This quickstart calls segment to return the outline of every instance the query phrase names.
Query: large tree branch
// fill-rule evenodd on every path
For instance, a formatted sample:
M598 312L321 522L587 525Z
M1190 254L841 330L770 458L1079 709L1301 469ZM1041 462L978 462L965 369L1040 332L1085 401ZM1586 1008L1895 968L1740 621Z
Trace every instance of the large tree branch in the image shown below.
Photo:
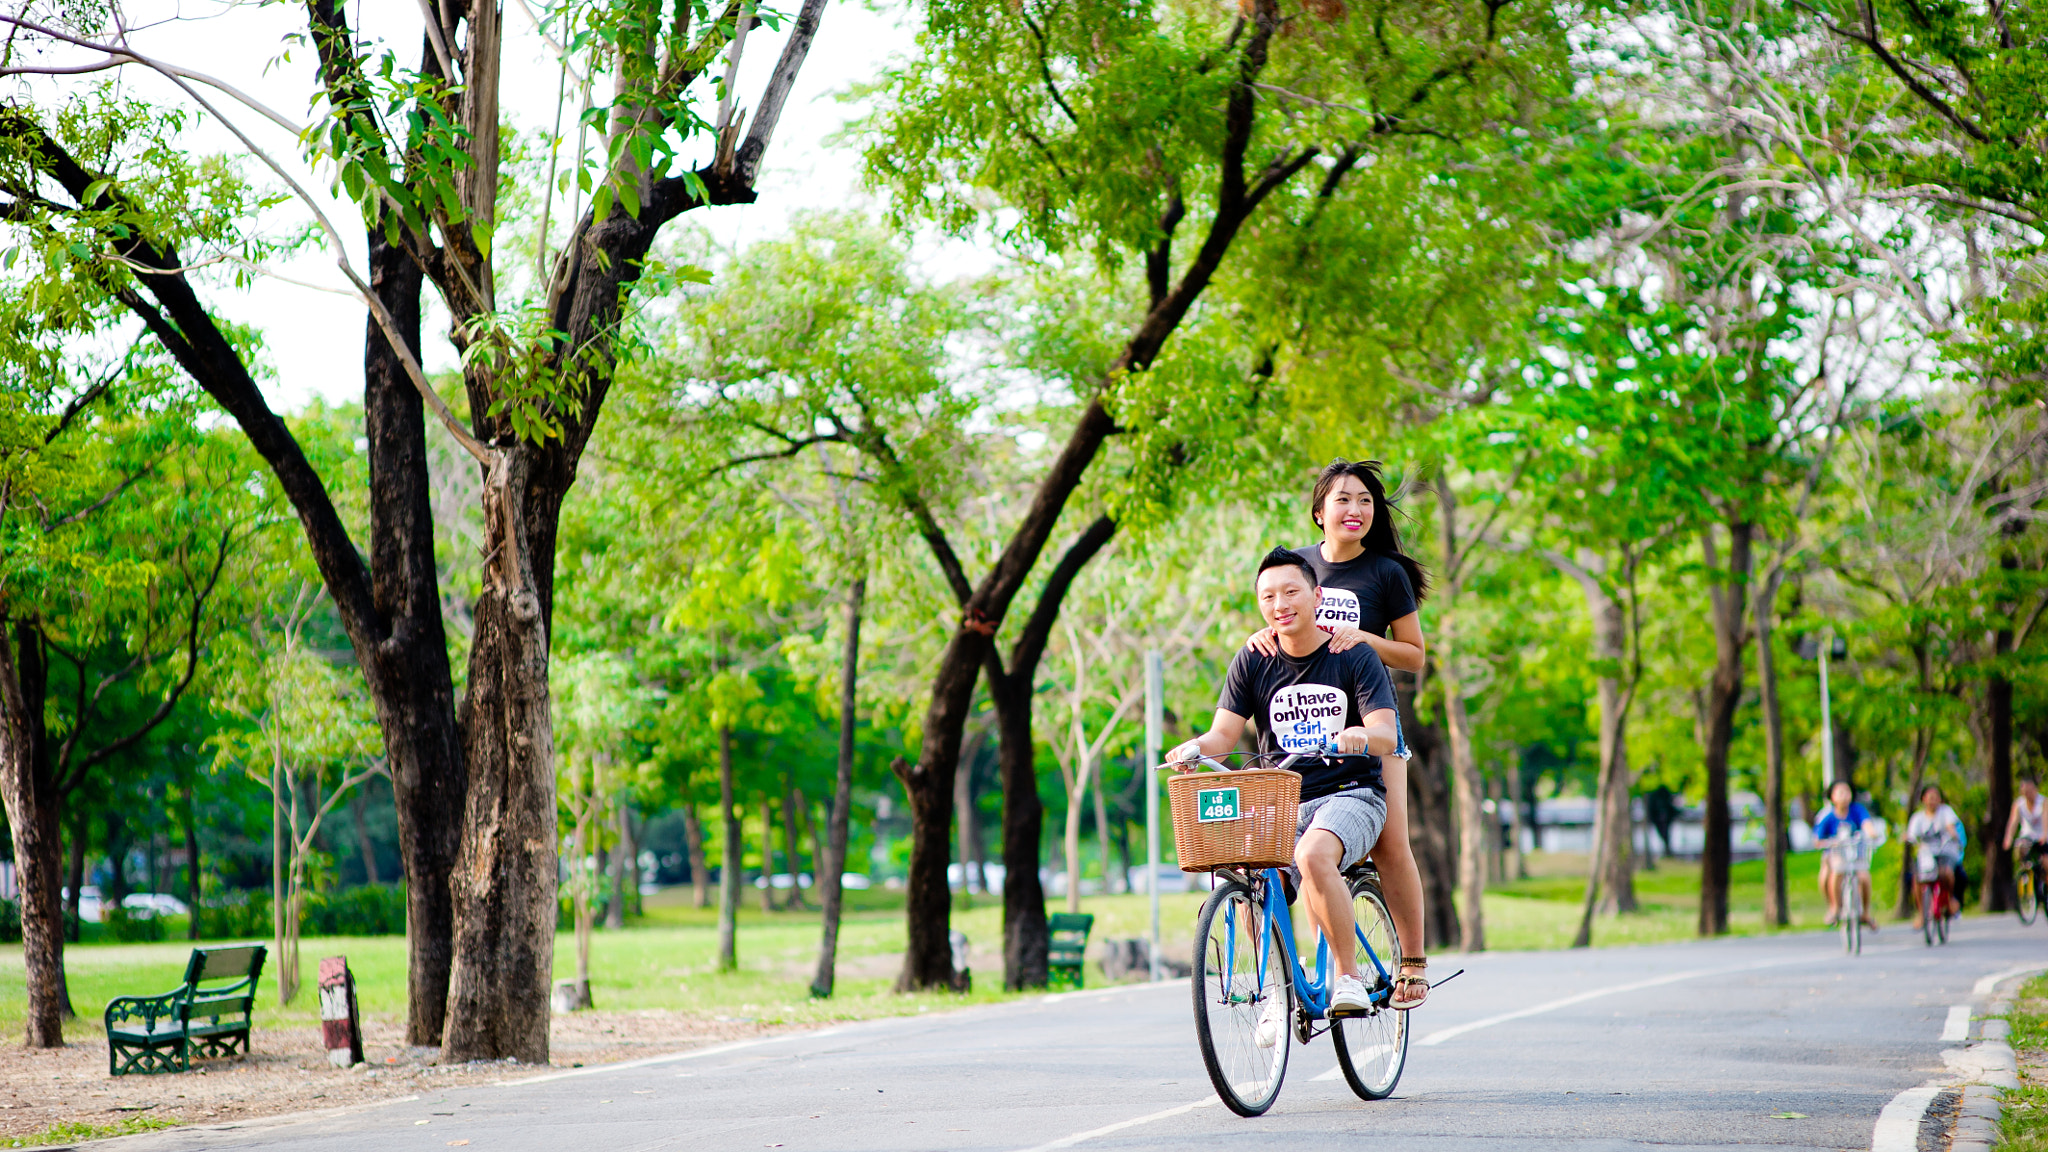
M1085 566L1115 534L1118 525L1108 514L1097 517L1068 548L1047 578L1033 611L1012 647L1007 675L1028 680L1032 679L1071 586Z

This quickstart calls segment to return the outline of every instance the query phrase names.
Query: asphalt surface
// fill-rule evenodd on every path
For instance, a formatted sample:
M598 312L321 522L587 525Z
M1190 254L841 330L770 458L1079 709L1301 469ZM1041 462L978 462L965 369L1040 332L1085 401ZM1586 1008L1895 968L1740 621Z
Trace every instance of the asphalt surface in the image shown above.
M1867 938L1863 956L1844 957L1837 935L1817 934L1566 953L1497 953L1437 958L1432 974L1467 968L1414 1015L1407 1069L1392 1099L1366 1103L1345 1087L1326 1037L1295 1048L1283 1092L1266 1117L1241 1120L1214 1102L1195 1043L1187 982L1106 989L957 1012L878 1021L421 1098L348 1112L166 1131L117 1141L122 1152L188 1152L199 1149L347 1152L423 1152L455 1146L502 1152L766 1149L1009 1152L1031 1149L1358 1149L1366 1141L1408 1152L1726 1148L1869 1149L1875 1118L1895 1094L1943 1074L1944 1028L1980 978L2048 960L2048 928L2003 918L1966 920L1947 947L1929 949L1904 925Z

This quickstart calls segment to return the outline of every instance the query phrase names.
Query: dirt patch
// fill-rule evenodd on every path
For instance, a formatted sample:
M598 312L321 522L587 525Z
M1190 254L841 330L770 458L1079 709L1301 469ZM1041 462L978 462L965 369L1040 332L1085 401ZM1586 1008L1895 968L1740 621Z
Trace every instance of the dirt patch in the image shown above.
M329 1066L317 1028L257 1031L248 1061L195 1061L193 1070L185 1074L108 1076L106 1045L99 1039L77 1040L59 1050L28 1049L13 1041L0 1046L0 1138L24 1136L76 1121L102 1127L141 1117L184 1123L212 1123L375 1102L445 1089L541 1074L546 1069L500 1063L441 1066L435 1062L439 1050L404 1047L402 1026L397 1020L365 1022L366 1069L340 1070ZM715 1020L670 1011L590 1012L554 1017L550 1046L554 1068L611 1063L785 1031L738 1020Z

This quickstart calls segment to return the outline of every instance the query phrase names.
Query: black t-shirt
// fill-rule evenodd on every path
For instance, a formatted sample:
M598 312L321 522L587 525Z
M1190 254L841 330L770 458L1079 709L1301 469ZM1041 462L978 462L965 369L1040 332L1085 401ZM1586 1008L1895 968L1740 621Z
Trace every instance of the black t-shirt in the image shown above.
M1324 560L1320 543L1294 550L1313 567L1324 595L1316 616L1317 626L1331 632L1337 624L1358 628L1373 635L1386 637L1391 622L1417 611L1417 601L1406 568L1388 555L1367 552L1341 564Z
M1342 653L1331 654L1327 639L1309 656L1297 658L1283 652L1269 658L1248 645L1235 653L1217 706L1252 721L1258 734L1260 752L1268 754L1312 753L1344 729L1362 724L1362 717L1376 710L1395 708L1395 695L1386 668L1368 644L1360 644ZM1365 786L1384 792L1378 756L1347 756L1327 762L1309 761L1295 766L1303 773L1302 800Z

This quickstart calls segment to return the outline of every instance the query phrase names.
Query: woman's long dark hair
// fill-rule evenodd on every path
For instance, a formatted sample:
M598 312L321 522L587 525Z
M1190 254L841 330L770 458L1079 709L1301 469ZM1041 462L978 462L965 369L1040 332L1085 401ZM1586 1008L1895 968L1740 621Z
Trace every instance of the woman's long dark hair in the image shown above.
M1365 552L1390 557L1407 572L1417 604L1425 598L1428 588L1427 572L1419 562L1402 551L1397 531L1391 514L1393 507L1387 497L1379 461L1350 462L1338 457L1322 470L1312 490L1310 508L1312 522L1322 530L1321 513L1327 496L1340 477L1351 476L1360 480L1367 488L1375 503L1374 515L1362 544Z

